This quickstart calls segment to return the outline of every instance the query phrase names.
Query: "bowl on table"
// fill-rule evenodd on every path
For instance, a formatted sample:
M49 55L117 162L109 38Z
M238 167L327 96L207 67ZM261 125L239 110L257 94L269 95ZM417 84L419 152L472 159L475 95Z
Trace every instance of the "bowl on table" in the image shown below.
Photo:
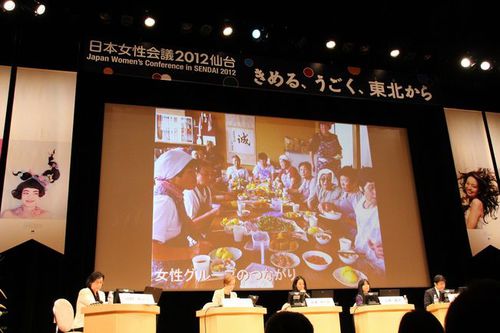
M339 251L338 255L340 260L346 264L349 265L353 263L359 258L359 254L358 254L351 250L352 251Z
M302 257L307 266L314 270L318 271L322 271L326 269L333 261L332 257L326 253L321 251L316 251L312 250L314 251L308 251L304 253L303 253Z
M314 234L314 236L316 240L319 244L324 245L330 242L332 238L333 237L329 234L325 232L318 232Z

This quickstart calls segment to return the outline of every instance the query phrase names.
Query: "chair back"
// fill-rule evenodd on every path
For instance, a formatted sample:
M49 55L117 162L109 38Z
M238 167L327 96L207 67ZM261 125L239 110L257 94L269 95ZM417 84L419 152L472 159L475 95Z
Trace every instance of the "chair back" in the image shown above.
M60 298L62 299L57 299L54 303L53 310L54 318L58 329L63 332L67 332L71 330L73 322L74 316L74 312L72 304L68 300Z

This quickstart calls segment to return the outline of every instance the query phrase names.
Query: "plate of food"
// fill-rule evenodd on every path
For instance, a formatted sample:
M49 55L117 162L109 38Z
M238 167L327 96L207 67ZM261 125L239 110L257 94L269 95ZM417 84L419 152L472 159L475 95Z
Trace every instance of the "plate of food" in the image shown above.
M332 210L330 211L326 211L319 215L322 217L331 220L337 220L341 218L342 214L339 212L337 212Z
M316 226L312 226L312 227L307 228L307 232L308 234L313 236L319 233L320 234L324 233L324 230L321 228Z
M218 259L227 260L231 260L235 261L239 259L242 255L242 251L240 249L233 247L220 247L218 248L213 250L208 254L212 260Z
M353 288L357 288L359 280L363 279L367 279L366 275L360 271L355 269L350 266L345 266L336 269L333 273L334 278L345 286Z
M240 224L240 220L237 218L231 218L225 217L220 221L221 226L223 226L226 233L232 233L232 230L235 225L239 225Z
M234 261L230 259L222 260L224 259L215 259L211 261L210 265L211 275L215 277L222 277L229 271L234 271L236 265Z
M307 266L314 270L318 271L322 271L326 269L333 261L332 257L326 253L321 251L316 251L312 250L314 251L308 251L304 253L303 253L302 257Z
M290 232L295 230L294 223L293 221L270 215L266 215L258 218L256 223L260 231L266 231L271 233L284 232Z
M292 253L286 252L278 252L271 255L270 260L273 265L279 268L286 269L294 268L294 267L298 266L300 262L300 258L296 255Z

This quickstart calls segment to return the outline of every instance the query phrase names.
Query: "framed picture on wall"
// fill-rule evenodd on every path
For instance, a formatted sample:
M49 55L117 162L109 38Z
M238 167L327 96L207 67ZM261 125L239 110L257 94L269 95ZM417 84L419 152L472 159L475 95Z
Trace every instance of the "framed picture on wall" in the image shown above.
M192 117L188 116L183 116L157 113L156 118L156 142L172 143L183 144L193 144L193 121Z

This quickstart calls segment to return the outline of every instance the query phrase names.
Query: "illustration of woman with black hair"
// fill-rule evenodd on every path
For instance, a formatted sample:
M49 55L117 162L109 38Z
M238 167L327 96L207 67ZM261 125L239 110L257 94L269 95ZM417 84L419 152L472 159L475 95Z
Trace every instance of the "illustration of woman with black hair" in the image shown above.
M2 218L48 218L49 212L43 209L38 206L41 197L45 195L48 185L55 182L60 176L60 171L58 170L58 166L54 159L55 150L50 154L48 164L51 168L47 170L41 175L32 174L32 172L25 172L19 171L12 174L15 176L19 176L21 182L11 193L13 197L21 201L21 205L15 208L3 211L1 215Z
M498 200L499 193L496 180L492 172L485 168L480 168L476 170L464 173L460 173L458 180L460 185L460 188L463 192L462 205L466 221L467 229L482 229L488 222L484 220L488 215L495 219L496 219L496 211L499 205Z

